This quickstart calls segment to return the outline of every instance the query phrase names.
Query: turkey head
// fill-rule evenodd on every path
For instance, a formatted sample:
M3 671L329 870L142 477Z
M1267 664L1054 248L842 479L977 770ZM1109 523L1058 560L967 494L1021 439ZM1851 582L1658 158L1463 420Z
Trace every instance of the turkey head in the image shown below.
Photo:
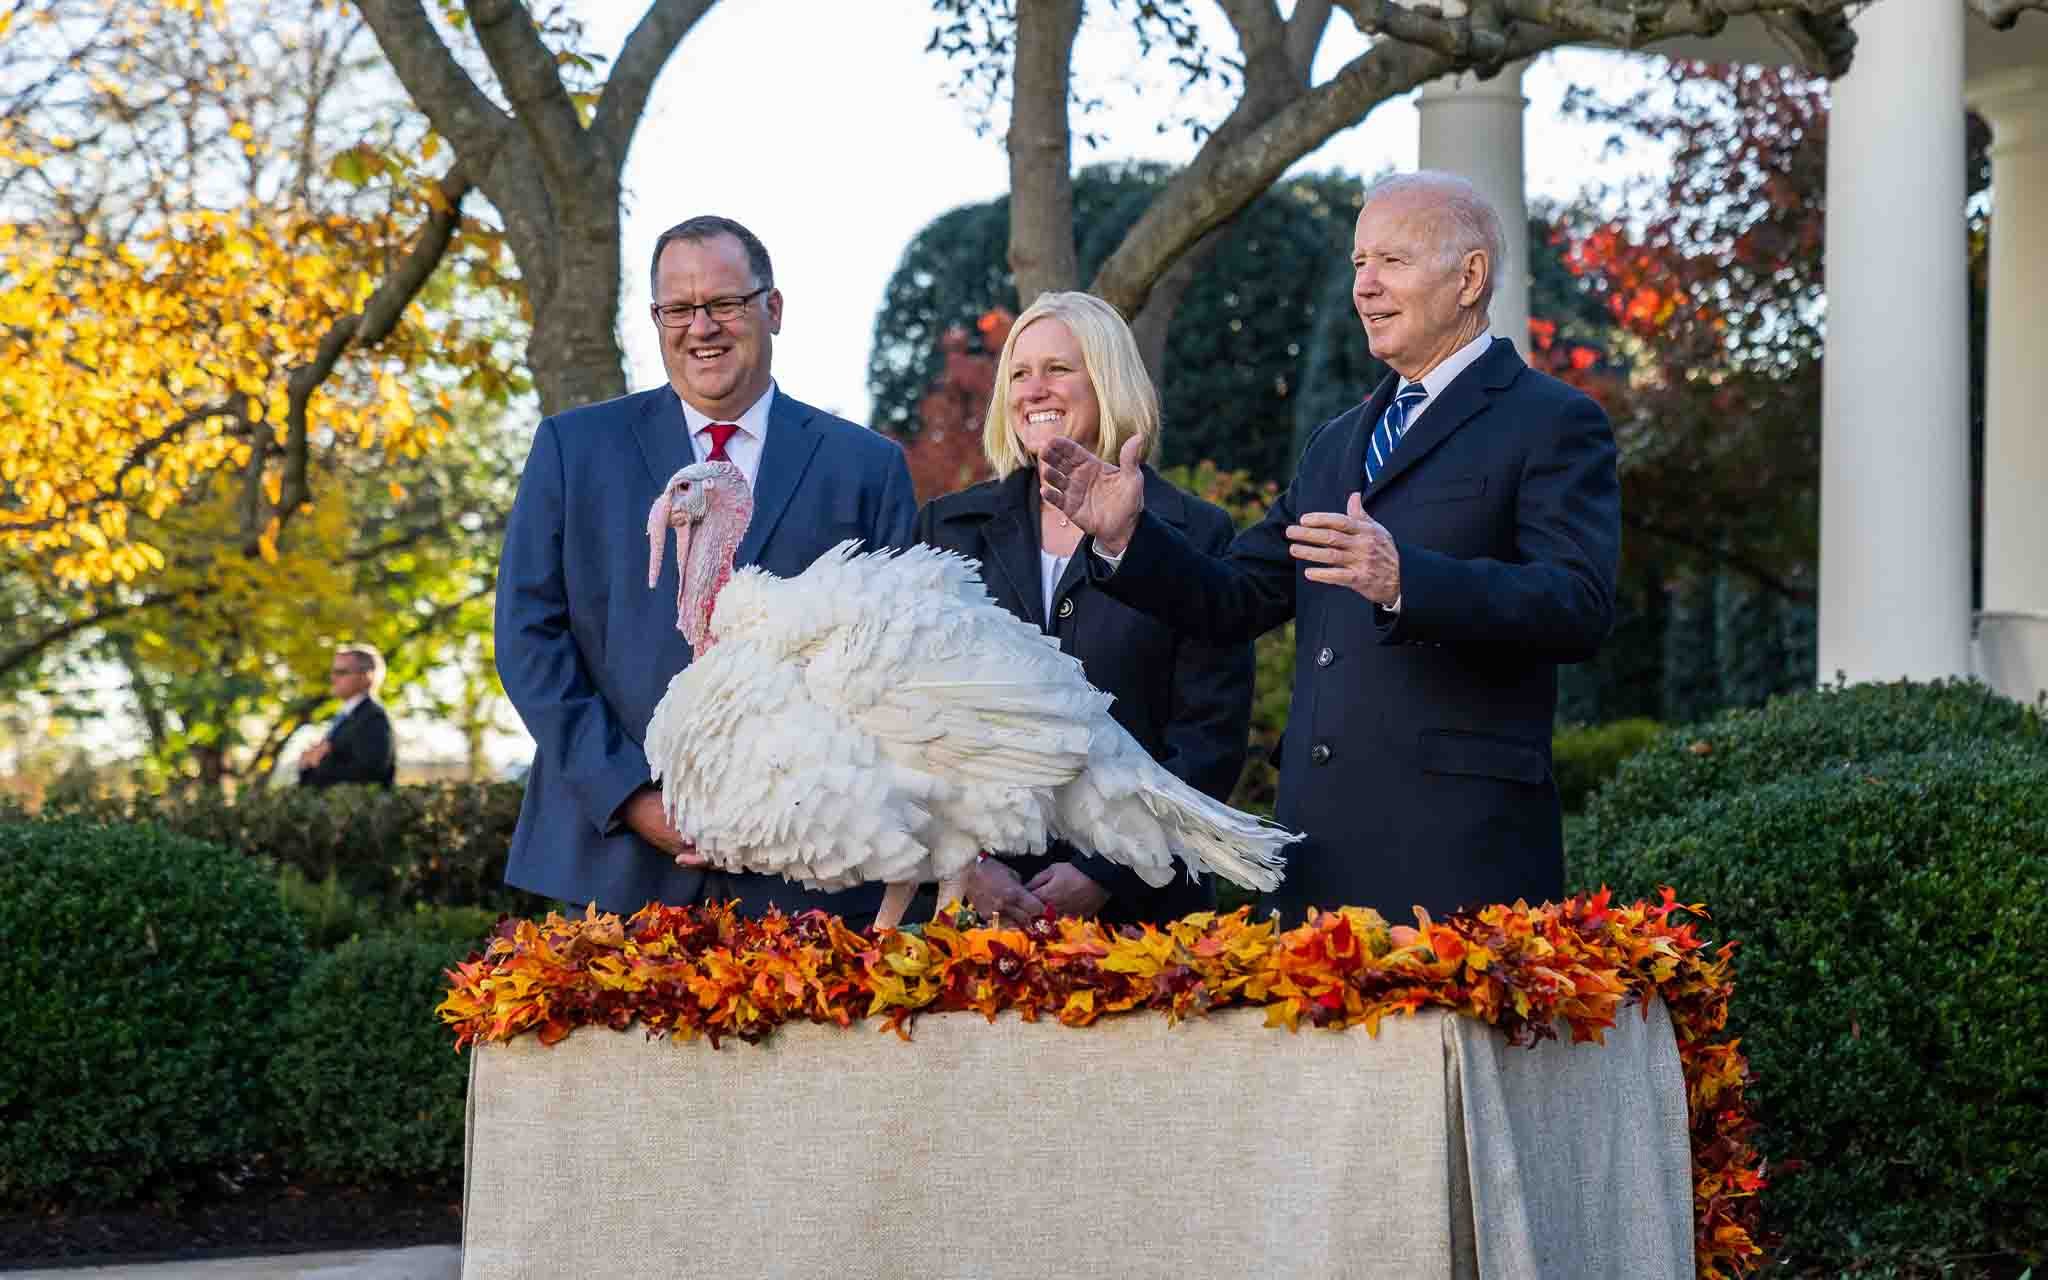
M694 652L702 654L714 641L709 628L717 594L732 576L737 548L749 524L754 505L742 471L730 461L700 462L677 470L649 510L647 530L650 544L648 585L655 588L663 565L665 529L674 528L679 568L678 626Z

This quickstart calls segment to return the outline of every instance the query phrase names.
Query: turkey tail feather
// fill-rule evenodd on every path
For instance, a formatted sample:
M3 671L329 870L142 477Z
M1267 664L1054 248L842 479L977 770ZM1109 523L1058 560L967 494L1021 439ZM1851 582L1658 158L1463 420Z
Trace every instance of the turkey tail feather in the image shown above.
M1301 837L1278 825L1212 799L1162 768L1148 789L1142 793L1145 805L1155 814L1190 871L1210 871L1244 888L1271 893L1280 884L1286 863L1283 849Z

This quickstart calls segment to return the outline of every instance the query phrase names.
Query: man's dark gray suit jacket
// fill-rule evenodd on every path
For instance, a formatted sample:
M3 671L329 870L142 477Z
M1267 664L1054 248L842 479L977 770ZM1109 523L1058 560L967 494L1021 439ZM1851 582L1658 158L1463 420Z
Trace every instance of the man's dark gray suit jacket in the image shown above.
M496 659L502 683L537 745L505 877L509 883L550 897L624 914L653 901L676 905L736 896L748 912L818 906L855 918L873 914L881 885L822 895L777 877L729 876L682 868L617 822L620 806L651 778L642 747L647 722L672 678L691 661L691 650L675 626L679 567L669 554L657 587L647 587L646 512L674 472L695 460L680 402L665 386L551 416L539 425L507 527L497 584ZM755 512L735 561L792 577L846 538L864 539L871 547L909 546L916 507L902 449L880 435L795 400L776 389L754 494Z
M1163 522L1145 514L1116 573L1090 554L1089 575L1105 592L1212 643L1241 639L1295 620L1296 675L1283 746L1276 819L1306 837L1290 849L1285 882L1266 902L1297 921L1308 905L1374 907L1394 923L1410 923L1417 904L1439 915L1461 906L1558 898L1563 888L1561 822L1550 757L1558 665L1591 658L1611 628L1620 537L1615 438L1603 411L1586 395L1525 365L1510 342L1498 338L1417 421L1363 496L1364 509L1390 532L1400 553L1402 609L1390 614L1347 587L1309 582L1284 533L1305 512L1340 512L1362 485L1365 444L1396 388L1390 376L1366 403L1321 426L1306 447L1293 482L1261 523L1239 535L1223 558L1202 555Z

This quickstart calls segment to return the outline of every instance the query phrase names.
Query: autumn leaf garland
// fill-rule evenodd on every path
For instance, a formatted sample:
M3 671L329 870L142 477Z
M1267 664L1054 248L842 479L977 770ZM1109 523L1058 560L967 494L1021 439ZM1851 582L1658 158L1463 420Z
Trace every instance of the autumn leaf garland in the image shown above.
M583 919L506 920L483 951L449 971L451 990L437 1011L462 1047L532 1033L552 1045L580 1027L643 1028L652 1035L757 1042L791 1020L850 1025L872 1017L907 1040L915 1017L924 1012L975 1011L992 1020L1004 1010L1082 1028L1105 1015L1147 1008L1176 1021L1234 1005L1264 1007L1268 1027L1376 1030L1386 1015L1436 1007L1486 1021L1520 1046L1556 1037L1561 1023L1574 1042L1600 1042L1625 1006L1646 1013L1650 994L1661 997L1672 1020L1687 1086L1694 1176L1697 1274L1708 1279L1749 1275L1761 1264L1757 1197L1765 1182L1746 1093L1748 1062L1725 1032L1734 943L1711 950L1687 918L1706 915L1665 889L1660 901L1616 906L1606 890L1535 908L1517 903L1394 927L1370 909L1328 911L1287 932L1237 913L1197 913L1166 925L1112 929L1077 919L1040 920L1025 928L985 925L962 913L914 932L858 932L824 913L744 919L731 907L647 907L625 920L590 910Z

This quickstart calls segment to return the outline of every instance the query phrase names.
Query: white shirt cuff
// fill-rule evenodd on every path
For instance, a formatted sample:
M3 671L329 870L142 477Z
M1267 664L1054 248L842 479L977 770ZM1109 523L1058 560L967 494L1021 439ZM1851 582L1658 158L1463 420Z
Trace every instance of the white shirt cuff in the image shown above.
M1099 544L1091 543L1091 548L1095 557L1108 566L1112 574L1119 568L1122 561L1128 553L1128 547L1123 554L1113 555L1101 549Z

